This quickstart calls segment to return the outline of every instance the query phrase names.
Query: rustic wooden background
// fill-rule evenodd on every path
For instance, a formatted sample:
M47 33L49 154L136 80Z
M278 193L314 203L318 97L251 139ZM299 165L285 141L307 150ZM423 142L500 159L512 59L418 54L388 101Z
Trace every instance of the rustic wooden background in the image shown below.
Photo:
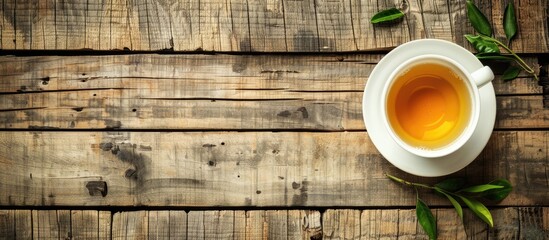
M433 38L449 40L471 49L462 34L474 33L466 17L465 1L443 0L408 1L405 18L398 24L374 26L368 21L376 11L400 5L402 1L314 0L293 1L207 0L196 1L146 0L28 1L2 0L0 8L0 239L53 238L177 238L201 239L223 238L272 239L427 238L415 219L415 194L383 177L386 172L416 181L433 183L444 178L420 178L403 173L388 163L371 143L362 121L362 94L369 75L379 60L393 47L414 39ZM451 176L466 177L472 183L486 182L496 178L508 178L516 188L502 203L490 203L495 222L495 228L489 228L466 210L464 224L445 200L426 192L421 195L432 207L437 220L440 238L549 239L549 89L546 69L549 63L548 0L515 0L520 31L511 46L530 64L541 69L541 82L523 74L511 83L501 81L502 64L493 65L498 73L494 82L498 109L495 130L487 147L471 165ZM494 24L496 38L504 37L501 24L506 0L474 1Z

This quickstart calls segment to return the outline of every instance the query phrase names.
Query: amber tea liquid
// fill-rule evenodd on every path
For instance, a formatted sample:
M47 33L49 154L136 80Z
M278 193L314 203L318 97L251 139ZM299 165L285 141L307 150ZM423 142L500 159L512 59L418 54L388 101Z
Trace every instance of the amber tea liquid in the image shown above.
M463 77L450 67L436 62L419 62L413 64L397 75L388 92L386 109L389 122L397 136L409 145L418 148L435 150L450 144L459 137L466 127L471 117L471 96L468 86Z

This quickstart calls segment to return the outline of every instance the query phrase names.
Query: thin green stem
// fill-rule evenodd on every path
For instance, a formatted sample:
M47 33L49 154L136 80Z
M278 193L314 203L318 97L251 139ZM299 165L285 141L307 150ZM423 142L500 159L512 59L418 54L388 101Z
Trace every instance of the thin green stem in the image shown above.
M535 79L538 80L538 78L533 69L518 56L515 52L511 50L508 46L494 38L488 36L480 35L483 38L487 40L495 42L497 44L503 48L512 55L515 59L515 60L525 71L534 76Z
M503 48L517 59L521 65L522 65L527 68L525 70L530 73L534 73L533 69L532 69L513 51L506 45L502 43L496 39L490 37L486 37L490 40L494 42Z
M407 181L391 175L387 174L385 174L387 177L395 181L403 184L408 186L417 187L425 188L430 189L434 189L434 187L428 185L417 183Z
M434 190L437 191L442 192L447 194L452 195L455 197L461 197L463 196L457 193L451 192L438 187L434 187Z

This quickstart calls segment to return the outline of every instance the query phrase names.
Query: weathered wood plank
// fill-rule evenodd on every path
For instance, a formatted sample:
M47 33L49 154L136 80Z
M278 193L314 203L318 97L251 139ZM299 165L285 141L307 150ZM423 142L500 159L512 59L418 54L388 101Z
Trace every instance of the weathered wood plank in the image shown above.
M246 234L247 230L246 223L247 225L246 219L247 221L246 211L240 210L236 210L238 211L234 211L234 239L246 239Z
M102 129L106 128L133 129L308 129L339 131L344 130L364 130L362 111L362 93L369 74L382 55L297 56L289 58L282 56L242 56L220 55L213 56L191 55L184 56L131 55L127 56L75 57L4 57L0 59L0 72L5 75L0 82L0 124L4 128ZM523 94L541 93L541 87L530 78L521 78L510 83L503 83L499 78L494 81L496 91L506 96L498 97L498 115L496 128L549 128L548 110L542 106L542 95L515 96ZM530 62L537 62L536 58L530 58Z
M223 225L234 227L211 229L209 240L234 236L235 239L297 239L383 239L387 238L410 239L426 239L427 237L417 222L414 209L366 209L362 210L348 209L328 209L322 215L317 211L292 210L284 211L262 210L252 211L191 211L190 214L196 216L209 216L201 228L209 228ZM494 219L494 228L490 228L475 216L468 209L464 209L465 219L463 224L453 209L431 207L437 221L438 235L440 239L462 239L466 238L485 239L545 239L549 233L547 218L549 207L510 207L489 209ZM145 216L171 216L177 215L182 229L191 228L185 222L181 222L185 217L184 211L153 211L142 211L138 212L121 212L115 213L115 224L123 227L121 219L130 225L118 230L114 224L113 229L119 238L146 239L146 235L134 235L136 229L142 232L148 232L142 226L148 226L149 239L186 238L186 235L172 235L173 231L166 235L150 235L157 229L166 227L165 223L153 221ZM0 236L1 239L31 239L31 235L24 235L32 232L31 217L31 210L1 210L0 219L8 219L11 223L0 220L0 226L12 225L7 235ZM54 219L49 221L47 216L55 216L55 210L32 210L32 216L42 216L38 223L45 221L54 223L60 227L64 224L72 229L72 233L77 233L75 226L67 223L56 223ZM85 223L89 226L97 223L97 211L84 211L72 210L73 216L83 213L90 213L88 220L96 219L90 223ZM84 235L74 234L73 238L97 238L97 235ZM52 228L50 234L60 234L59 228ZM311 236L303 234L312 229L316 234ZM49 238L43 235L33 235L37 239ZM243 217L245 213L249 217L247 222ZM249 234L245 236L242 231L246 229ZM27 219L26 223L22 223L19 219ZM302 228L290 227L295 224ZM284 216L303 216L298 218ZM128 230L127 234L121 230ZM256 235L249 231L254 230ZM276 229L282 232L275 233ZM106 213L111 214L105 211L98 211ZM91 228L89 233L94 232ZM281 233L286 232L287 236Z
M183 211L170 210L172 211L165 210L167 211L149 211L148 226L148 239L185 239L187 236L187 213Z
M245 239L288 239L288 210L255 210L253 211L246 211L246 226Z
M204 215L204 211L192 211L187 214L187 221L188 225L187 230L187 238L194 239L205 239L205 230Z
M375 239L390 238L399 232L400 222L399 210L365 210L360 213L359 221L360 223L360 239ZM344 230L348 224L341 223Z
M351 1L338 1L320 0L315 2L316 29L318 32L318 49L321 51L333 52L344 51L355 51L359 49L357 43L357 37L354 31L354 22L357 19L353 19L352 5Z
M110 233L111 229L110 225L111 217L111 212L106 211L88 210L71 210L71 218L70 231L72 238L79 239L101 239L110 238Z
M111 239L112 235L112 213L109 211L99 211L98 214L98 238L101 239Z
M71 231L70 210L32 210L32 227L33 229L32 234L33 238L42 239L65 239L71 235Z
M492 211L492 214L494 222L494 228L489 228L489 239L519 239L520 227L519 212L517 208L503 208L505 209L500 209L496 211ZM549 229L548 227L544 229Z
M464 208L463 223L465 231L465 235L466 235L468 239L484 239L488 238L489 230L489 226L477 217L473 212L468 209Z
M358 210L336 210L328 209L323 215L322 219L323 233L323 239L359 239L361 232L361 212Z
M148 238L151 239L169 239L170 237L170 226L169 222L170 220L169 215L169 211L149 211L148 216L149 227L148 231Z
M234 239L234 211L204 211L204 239ZM197 239L190 236L188 237L192 239Z
M432 209L436 217L437 221L437 231L439 239L466 239L467 237L465 227L469 223L465 222L459 217L454 209ZM505 221L508 219L498 214L500 209L496 209L498 210L492 211L495 217L499 218L498 221L501 220ZM491 230L495 230L504 232L505 226L498 225ZM422 233L427 237L424 231L422 229ZM483 222L478 224L485 225ZM420 228L419 224L417 227ZM463 211L468 211L467 209Z
M413 239L425 239L429 237L421 230L421 226L418 225L415 209L398 209L398 228L397 233L398 231L399 238L412 240ZM361 235L365 235L364 230L361 229ZM362 218L361 223L368 219ZM375 210L370 210L373 211Z
M267 238L264 227L265 229L268 225L267 226L264 222L266 221L265 211L261 210L258 210L254 211L246 211L245 214L245 231L244 236L245 234L246 239L265 239Z
M546 208L536 207L525 207L518 209L519 225L520 232L519 238L524 239L544 239L548 234L548 230L543 227L548 226L544 222L544 214L547 210Z
M188 232L187 239L234 239L235 223L235 217L233 211L192 211L188 213Z
M79 239L90 239L95 238L96 240L99 236L99 216L98 211L92 210L72 210L71 213L71 229L72 237Z
M16 234L15 229L15 217L14 215L15 211L13 210L0 210L0 239L15 239Z
M401 206L414 204L414 195L406 189L386 179L382 173L388 172L414 180L434 183L435 179L422 179L401 173L379 155L365 132L312 133L308 132L242 132L210 133L194 132L185 133L131 132L0 132L0 188L4 189L0 197L0 205L37 206L59 205L186 206ZM549 131L496 131L486 148L472 164L455 175L469 178L472 183L486 182L496 178L508 178L517 188L502 204L517 206L528 204L545 205L548 200L546 167L548 159L547 146ZM426 198L438 203L449 204L438 197L430 195ZM106 184L108 191L101 192L101 184Z
M139 55L77 56L43 56L29 57L1 56L0 61L0 73L2 77L0 84L0 93L7 93L73 90L98 90L126 88L133 89L151 88L147 91L142 90L142 97L153 97L152 93L156 92L157 97L213 97L204 94L214 91L217 98L231 98L251 96L250 90L274 92L280 90L309 92L314 91L322 92L329 91L363 91L369 75L377 63L384 55L380 54L350 54L296 55L290 56L274 55L158 55L139 54ZM511 82L503 82L499 76L506 68L505 64L486 62L493 67L497 75L493 83L497 94L524 94L541 93L541 89L536 82L529 79L521 78ZM536 57L525 57L525 61L536 69L539 65ZM166 81L172 81L172 85L166 86ZM520 77L527 77L523 72ZM204 84L207 80L210 84Z
M305 240L316 239L322 239L322 231L321 214L319 211L311 210L288 210L288 229L287 231L288 235L288 239L301 239Z
M32 217L31 210L0 210L0 239L32 239L33 230L32 227Z
M196 100L123 98L128 92L121 90L98 91L47 93L0 95L0 99L5 100L0 105L0 126L7 129L142 129L237 130L241 129L252 130L289 130L300 129L333 131L356 130L365 130L362 114L362 94L357 92L317 94L317 93L304 94L299 97L319 97L315 100L305 99L264 101L250 100ZM533 96L504 96L496 98L497 110L495 129L520 129L549 128L549 109L543 106L543 95Z
M387 49L410 40L428 37L450 39L461 44L466 44L463 34L474 33L466 16L465 3L461 1L451 2L440 0L413 2L404 8L407 14L401 22L388 25L371 25L370 18L378 11L392 7L400 7L401 1L364 2L354 1L335 2L326 0L290 1L279 0L263 2L235 0L231 1L198 1L194 0L180 1L150 1L90 0L83 3L70 3L55 0L19 2L6 0L0 9L0 14L3 20L0 36L0 49L112 49L151 50L172 49L178 51L192 51L196 50L217 51L296 52L345 51ZM519 52L547 52L549 48L549 33L547 27L547 1L522 0L516 3L519 22L519 33L512 46ZM491 1L475 1L493 23L496 36L500 38L504 36L501 23L502 13L506 0Z
M133 211L131 212L118 212L114 213L112 223L112 239L148 239L148 228L149 224L148 219L148 211Z

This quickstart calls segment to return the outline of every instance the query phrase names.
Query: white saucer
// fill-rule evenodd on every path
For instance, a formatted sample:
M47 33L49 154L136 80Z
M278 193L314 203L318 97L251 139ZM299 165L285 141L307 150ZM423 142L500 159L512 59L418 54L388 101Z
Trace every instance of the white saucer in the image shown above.
M481 106L480 117L477 127L469 141L461 148L449 155L438 158L423 158L412 154L406 151L393 140L382 122L381 116L382 110L379 103L384 84L393 69L408 59L423 54L437 54L451 58L463 65L468 71L473 72L484 66L477 58L467 50L444 40L430 39L423 39L409 42L401 45L390 52L378 63L370 75L366 85L363 97L363 115L367 131L373 143L383 156L396 167L404 171L418 176L433 177L451 174L463 168L472 162L480 153L486 145L493 130L496 114L496 100L493 85L489 83L480 88L480 96Z

